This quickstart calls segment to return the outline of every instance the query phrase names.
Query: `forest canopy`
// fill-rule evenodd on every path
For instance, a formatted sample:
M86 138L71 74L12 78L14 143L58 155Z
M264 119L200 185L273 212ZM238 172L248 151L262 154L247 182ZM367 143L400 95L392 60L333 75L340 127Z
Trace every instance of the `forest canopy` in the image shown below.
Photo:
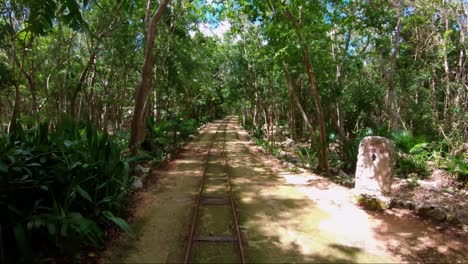
M112 222L131 234L128 225L120 218L126 211L124 204L131 185L130 173L137 160L160 160L175 153L178 147L204 122L230 114L239 115L242 126L250 131L259 144L267 146L272 153L279 153L278 130L282 129L290 140L308 143L301 153L315 171L330 175L330 169L338 167L349 173L354 169L359 141L366 135L379 135L392 138L400 152L398 162L402 178L416 172L421 177L427 174L427 161L447 170L462 182L467 180L468 97L467 66L468 3L463 0L337 0L330 1L195 0L145 0L2 0L0 6L0 141L1 209L10 216L1 220L4 241L15 238L18 243L7 257L10 262L21 255L27 263L36 251L46 256L52 248L61 255L77 254L76 241L67 240L71 232L87 245L98 245L102 239L101 228ZM27 242L38 238L47 233L52 247L35 247ZM30 201L17 202L25 194Z

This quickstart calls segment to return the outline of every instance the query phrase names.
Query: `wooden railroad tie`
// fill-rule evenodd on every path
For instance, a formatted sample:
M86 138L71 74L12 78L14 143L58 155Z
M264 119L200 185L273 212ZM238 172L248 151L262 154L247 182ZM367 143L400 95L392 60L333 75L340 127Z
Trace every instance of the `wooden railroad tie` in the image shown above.
M227 204L231 201L230 200L228 196L203 196L201 197L200 198L200 204L209 205L222 205Z
M194 241L201 242L235 242L238 240L234 237L226 236L199 236L194 238Z

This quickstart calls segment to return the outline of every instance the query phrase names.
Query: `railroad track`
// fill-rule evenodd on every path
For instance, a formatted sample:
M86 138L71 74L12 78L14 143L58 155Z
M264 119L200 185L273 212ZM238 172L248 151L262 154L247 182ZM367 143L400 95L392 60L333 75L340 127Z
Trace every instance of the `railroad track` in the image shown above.
M225 119L218 127L213 139L210 144L204 162L203 174L200 185L193 217L188 243L186 248L185 263L190 263L194 247L198 243L213 243L218 244L233 243L237 249L239 258L239 263L245 263L245 256L242 243L240 227L239 226L234 197L232 189L231 180L228 171L228 165L226 157L226 132L229 119ZM231 235L204 234L199 230L200 218L200 210L204 208L214 206L225 206L229 207L231 216L231 224L227 227L231 231ZM222 170L215 174L211 173L209 178L207 172L210 166L214 167L215 164L209 164L210 158L217 158L222 160ZM207 195L207 188L217 188L224 185L226 192L221 195ZM223 127L221 148L214 150L213 147L222 127ZM208 180L210 183L206 184Z

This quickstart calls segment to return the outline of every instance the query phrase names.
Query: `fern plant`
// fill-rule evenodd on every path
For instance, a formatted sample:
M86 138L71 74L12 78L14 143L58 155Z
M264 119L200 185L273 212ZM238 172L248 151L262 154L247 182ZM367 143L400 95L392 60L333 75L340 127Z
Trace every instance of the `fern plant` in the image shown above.
M316 153L315 151L309 148L306 148L300 147L297 152L297 154L299 158L302 165L303 166L309 165L311 169L312 168L315 168L317 164L317 160Z
M463 182L466 183L468 182L468 162L466 162L466 159L454 156L449 156L446 161L447 169L448 172L456 176L458 180Z

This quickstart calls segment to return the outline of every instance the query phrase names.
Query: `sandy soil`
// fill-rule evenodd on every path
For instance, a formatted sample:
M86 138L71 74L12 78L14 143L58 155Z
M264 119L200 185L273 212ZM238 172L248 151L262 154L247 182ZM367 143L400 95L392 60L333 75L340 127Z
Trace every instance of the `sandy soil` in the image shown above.
M110 246L103 255L101 263L183 263L187 237L189 233L195 198L197 194L202 173L202 167L204 156L217 128L218 124L214 123L207 126L200 135L182 149L176 159L170 162L167 166L154 170L144 191L138 194L134 216L132 222L132 226L136 234L135 238L121 237Z
M248 141L246 132L240 129L235 120L229 123L227 134L227 155L237 206L237 210L248 262L262 263L283 262L349 262L354 263L437 262L468 263L468 241L466 237L456 237L441 232L429 223L415 217L404 209L389 210L384 213L369 213L351 203L349 190L312 173L300 173L288 171L280 161L264 155ZM157 184L151 184L141 193L133 224L136 234L134 239L122 238L115 242L104 255L103 262L149 263L182 262L201 175L203 155L216 130L219 122L208 125L201 135L185 147L177 159L170 163L167 168L155 171L152 177L157 178ZM199 253L193 262L214 262L222 260L224 252L232 252L232 245L225 248L208 249L216 258Z

